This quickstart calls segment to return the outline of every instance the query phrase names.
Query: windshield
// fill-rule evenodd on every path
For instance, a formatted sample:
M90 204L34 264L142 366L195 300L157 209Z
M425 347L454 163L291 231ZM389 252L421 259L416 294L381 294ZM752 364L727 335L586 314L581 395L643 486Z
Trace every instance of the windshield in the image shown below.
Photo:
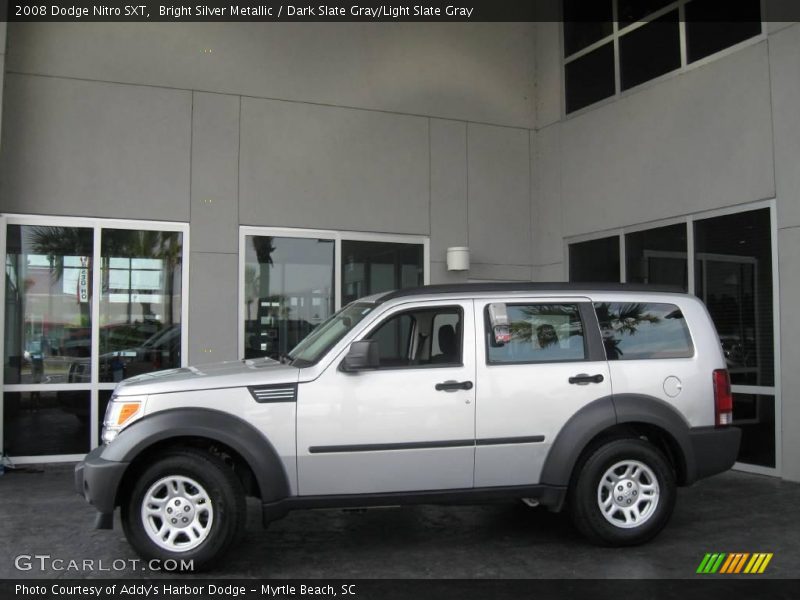
M307 366L315 363L361 321L365 318L368 313L374 308L373 304L355 302L347 305L317 327L294 348L288 355L294 366L301 367Z

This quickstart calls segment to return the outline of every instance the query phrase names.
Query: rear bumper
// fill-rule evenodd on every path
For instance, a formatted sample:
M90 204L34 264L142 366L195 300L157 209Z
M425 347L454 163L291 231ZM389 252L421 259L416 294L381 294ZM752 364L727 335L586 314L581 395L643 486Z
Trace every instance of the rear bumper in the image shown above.
M76 492L83 497L98 510L98 517L96 523L96 528L111 528L116 501L117 490L128 463L105 460L101 457L105 448L100 446L86 456L83 461L76 465L74 475L74 481Z
M692 481L711 476L729 470L735 462L738 455L741 437L741 430L735 427L706 427L689 429L689 436L694 458L694 475Z

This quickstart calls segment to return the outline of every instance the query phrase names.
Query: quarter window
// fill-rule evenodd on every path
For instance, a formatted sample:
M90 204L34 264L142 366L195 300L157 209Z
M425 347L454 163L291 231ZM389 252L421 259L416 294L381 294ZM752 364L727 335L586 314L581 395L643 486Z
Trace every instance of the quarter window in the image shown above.
M485 334L487 342L488 364L508 364L577 361L586 359L583 327L580 319L578 306L574 304L521 304L506 306L510 325L511 340L501 346L494 343L488 316L488 306L485 312Z
M688 358L693 356L693 345L684 317L680 309L673 304L659 303L596 303L595 308L602 334L603 342L608 360L662 359L671 358Z

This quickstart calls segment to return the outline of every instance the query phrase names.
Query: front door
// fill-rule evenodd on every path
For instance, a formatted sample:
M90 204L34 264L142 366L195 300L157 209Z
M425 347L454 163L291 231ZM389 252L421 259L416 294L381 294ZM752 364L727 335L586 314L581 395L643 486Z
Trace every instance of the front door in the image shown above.
M298 393L297 440L299 495L357 494L469 488L473 486L475 421L475 385L474 318L472 301L438 301L403 305L382 316L362 337L376 339L380 350L380 369L347 374L338 368L344 355L338 357L317 380L299 385Z

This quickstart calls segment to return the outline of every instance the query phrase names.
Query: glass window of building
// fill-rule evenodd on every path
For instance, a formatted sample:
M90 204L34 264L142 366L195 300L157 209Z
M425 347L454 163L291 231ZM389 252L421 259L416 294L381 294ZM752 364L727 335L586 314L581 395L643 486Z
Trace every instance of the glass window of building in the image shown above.
M695 292L706 304L719 334L733 385L734 399L734 424L743 428L743 438L740 460L748 463L769 466L775 466L775 413L772 387L775 383L774 372L773 276L770 209L761 209L695 221ZM762 388L763 393L753 393L753 387ZM744 391L737 386L749 386Z
M685 223L672 225L625 234L625 246L626 282L665 285L673 286L688 291L687 228Z
M6 267L4 321L4 356L2 449L12 457L23 461L69 459L84 454L99 444L99 433L106 403L116 383L126 377L181 365L182 357L184 292L183 231L142 229L106 227L103 220L58 218L58 223L76 223L80 226L50 225L43 218L8 218L6 229Z
M673 10L620 37L619 42L621 89L626 90L681 67L679 23L677 10Z
M761 0L745 0L739 3L722 3L708 0L606 0L595 2L581 0L563 0L564 85L565 109L567 114L621 93L762 34Z
M609 43L571 61L565 65L566 106L569 113L614 95L615 91L614 66L614 55L613 44Z
M6 297L4 343L4 384L61 384L69 382L70 366L77 360L89 359L91 348L93 230L89 228L9 225L7 229L6 268ZM90 379L89 364L86 368L86 381Z
M574 282L589 283L620 282L620 244L618 236L604 238L582 242L573 243L569 245L569 281Z
M583 0L564 0L563 4L564 40L564 48L565 56L569 56L606 37L613 32L613 15L612 0L594 0L590 3Z
M724 21L717 20L716 15L719 10L719 3L702 0L691 0L685 6L687 56L688 62L691 63L760 34L762 30L761 15L761 5L759 0L747 0L734 3L729 3L735 11L735 18Z
M277 359L288 354L290 350L319 324L327 319L335 310L334 283L334 239L261 236L246 236L244 276L244 358L267 357Z
M182 236L179 232L108 229L101 233L101 254L100 345L99 377L101 382L118 382L125 378L156 370L179 367L181 363L181 316Z
M422 244L408 244L387 242L342 240L342 301L343 305L362 297L382 292L424 285L423 248Z

